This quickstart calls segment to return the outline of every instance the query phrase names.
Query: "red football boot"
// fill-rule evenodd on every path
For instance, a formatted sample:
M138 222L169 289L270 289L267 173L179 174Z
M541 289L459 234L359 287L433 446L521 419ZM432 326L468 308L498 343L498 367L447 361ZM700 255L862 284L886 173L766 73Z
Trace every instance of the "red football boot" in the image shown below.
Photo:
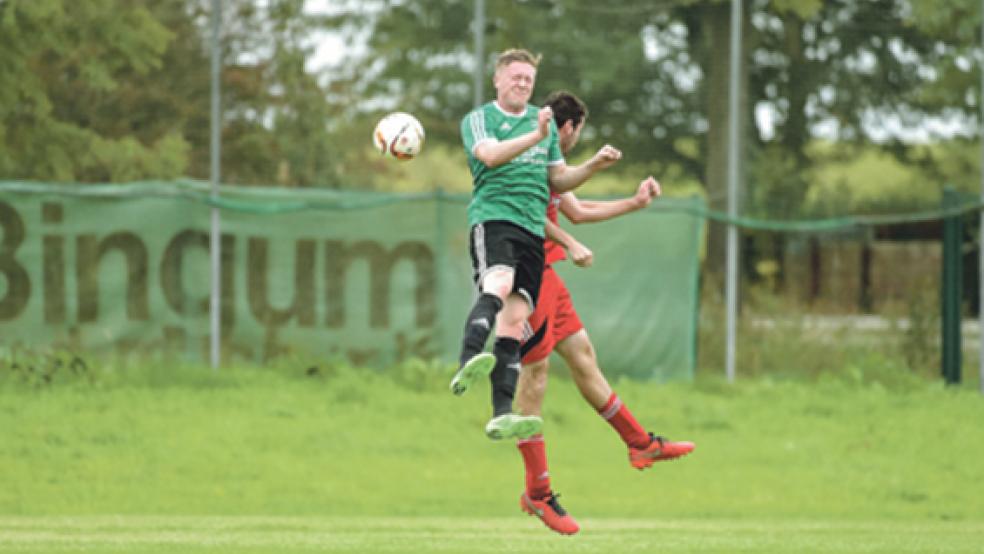
M629 446L629 460L631 465L635 468L641 470L650 467L654 462L659 461L678 458L690 453L695 447L694 443L688 442L671 442L662 437L649 433L651 440L650 445L643 449L637 449Z
M525 492L521 495L520 504L522 510L531 515L536 515L549 528L561 534L572 535L579 531L579 525L558 503L557 499L559 495L552 493L540 500L533 499Z

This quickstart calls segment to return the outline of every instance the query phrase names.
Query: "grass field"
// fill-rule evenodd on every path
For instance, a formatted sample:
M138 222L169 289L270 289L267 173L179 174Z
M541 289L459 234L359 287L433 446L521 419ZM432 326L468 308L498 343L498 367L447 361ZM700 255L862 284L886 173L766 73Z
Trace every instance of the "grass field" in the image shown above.
M964 523L854 522L769 520L674 519L666 520L583 518L584 532L574 537L553 536L537 525L507 517L467 518L419 516L407 517L320 518L316 517L175 517L115 516L63 518L0 518L0 544L5 552L125 552L158 553L351 552L442 553L639 552L870 552L899 553L930 552L980 552L984 525Z
M288 365L282 368L225 370L217 375L205 369L146 367L138 371L116 369L36 387L13 374L0 375L0 552L753 552L981 552L984 544L984 425L984 398L974 392L914 381L894 387L834 379L808 383L759 380L730 386L714 381L662 386L622 381L615 387L647 428L698 444L692 457L641 472L630 469L618 437L579 397L569 380L554 379L548 397L545 431L553 485L584 530L576 537L559 537L517 509L523 482L521 459L514 445L488 442L481 431L487 415L486 389L458 399L446 392L445 377L427 366L407 364L386 374L322 367L312 375Z

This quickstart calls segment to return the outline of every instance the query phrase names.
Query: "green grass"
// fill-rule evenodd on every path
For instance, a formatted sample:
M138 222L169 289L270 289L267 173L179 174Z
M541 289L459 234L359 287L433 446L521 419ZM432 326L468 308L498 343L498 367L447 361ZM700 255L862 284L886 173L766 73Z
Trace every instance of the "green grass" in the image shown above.
M935 552L978 552L984 525L964 523L836 522L827 521L684 519L655 520L602 518L583 518L584 531L574 538L552 535L536 523L508 517L477 518L420 516L416 517L205 517L115 516L111 517L39 518L0 518L0 545L4 552L80 552L202 553L305 552L493 553L608 552L873 552L896 553Z
M372 371L321 367L308 377L307 364L286 363L274 369L207 370L150 364L140 370L110 368L72 377L60 373L49 385L0 368L0 551L11 552L675 552L977 552L984 532L984 500L978 489L984 478L984 398L970 390L951 390L916 380L895 388L844 379L798 382L752 381L730 386L717 381L661 386L624 381L615 387L643 424L670 437L696 441L698 449L689 458L640 472L630 469L619 437L582 401L569 380L554 377L544 412L552 483L584 530L576 537L557 537L517 509L524 476L515 445L489 442L481 431L487 417L487 390L483 386L459 399L446 392L446 375L425 364L407 364L383 375Z

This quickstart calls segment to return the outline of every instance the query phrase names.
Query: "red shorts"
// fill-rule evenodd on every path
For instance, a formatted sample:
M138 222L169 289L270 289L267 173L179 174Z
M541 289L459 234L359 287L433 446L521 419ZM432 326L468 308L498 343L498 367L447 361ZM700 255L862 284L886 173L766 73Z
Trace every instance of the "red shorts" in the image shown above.
M557 343L584 328L575 310L568 290L564 282L551 266L546 266L543 273L539 296L534 312L527 321L527 326L521 350L522 354L522 363L527 364L543 360L549 356Z

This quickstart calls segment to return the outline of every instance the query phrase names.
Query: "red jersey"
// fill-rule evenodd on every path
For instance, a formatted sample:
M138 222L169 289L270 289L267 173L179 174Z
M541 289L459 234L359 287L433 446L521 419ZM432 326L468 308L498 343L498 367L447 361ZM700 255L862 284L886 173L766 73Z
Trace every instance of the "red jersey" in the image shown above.
M544 244L545 265L549 266L555 263L566 259L566 252L561 245L549 239L545 239ZM558 225L558 215L561 196L551 191L546 214L547 219Z

